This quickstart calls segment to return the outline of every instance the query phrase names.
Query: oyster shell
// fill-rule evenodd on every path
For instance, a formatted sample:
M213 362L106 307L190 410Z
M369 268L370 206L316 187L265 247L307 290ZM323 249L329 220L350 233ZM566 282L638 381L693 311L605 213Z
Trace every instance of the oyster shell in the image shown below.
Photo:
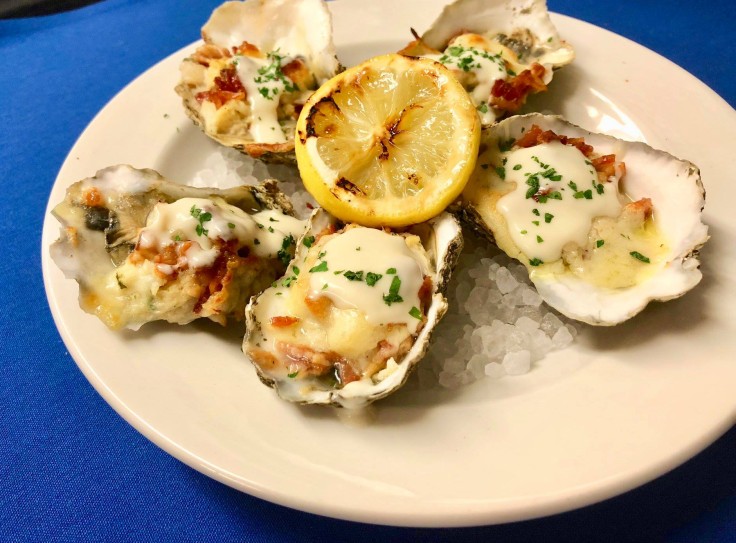
M652 300L669 300L683 295L701 280L697 250L708 240L707 227L700 221L705 195L698 168L690 162L676 158L643 143L622 141L610 136L588 132L555 116L531 114L509 118L483 131L478 165L460 198L465 219L492 239L504 252L524 263L538 292L547 303L568 317L596 325L614 325L636 315Z
M574 58L574 49L560 38L549 17L545 0L456 0L445 8L428 30L400 52L414 56L428 56L450 67L474 100L484 127L519 110L524 103L528 94L545 91L552 79L554 70L570 63Z
M325 404L347 407L361 407L398 389L425 353L433 330L448 308L443 293L462 246L462 236L459 224L452 215L445 213L432 220L399 233L340 223L325 211L317 209L311 218L307 231L299 242L295 258L281 281L251 300L246 309L246 336L242 347L264 383L275 388L282 398L296 403Z
M340 70L332 38L331 16L323 0L245 0L227 2L216 8L202 29L203 45L181 63L181 80L175 91L182 97L187 114L211 138L226 146L235 148L256 158L276 162L294 162L294 129L300 109L315 89Z
M111 329L127 328L136 329L146 322L161 320L184 324L202 316L223 324L230 318L242 320L245 305L249 297L265 288L285 270L304 223L290 216L293 212L290 202L277 189L275 180L256 187L239 187L223 190L188 187L168 181L151 169L139 170L125 164L99 170L96 175L71 185L64 200L51 212L62 223L60 237L50 248L52 258L65 274L79 283L81 308L97 316ZM258 229L257 220L268 223L270 232ZM260 232L258 241L253 232Z

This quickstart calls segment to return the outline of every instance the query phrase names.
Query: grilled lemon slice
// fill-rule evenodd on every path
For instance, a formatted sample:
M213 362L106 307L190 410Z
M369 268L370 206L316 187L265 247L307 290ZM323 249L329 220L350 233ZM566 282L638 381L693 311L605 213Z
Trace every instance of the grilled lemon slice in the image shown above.
M321 206L342 220L373 226L399 227L424 221L440 213L460 194L474 168L478 152L480 127L477 113L466 91L443 65L429 59L407 57L393 54L373 58L338 75L319 88L302 109L297 124L296 153L299 169L305 186Z

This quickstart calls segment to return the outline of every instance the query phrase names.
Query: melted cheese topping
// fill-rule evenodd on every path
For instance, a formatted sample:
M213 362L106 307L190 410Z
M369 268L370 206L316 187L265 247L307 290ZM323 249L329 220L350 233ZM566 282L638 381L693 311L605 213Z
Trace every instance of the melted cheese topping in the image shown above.
M288 83L290 90L294 88L286 80L281 71L280 57L266 59L239 55L234 60L237 70L237 74L246 91L247 99L251 109L251 121L249 132L254 141L265 143L282 143L287 141L286 137L278 119L278 108L281 96L286 90Z
M551 262L561 258L563 247L571 242L581 246L586 245L593 220L597 217L617 217L621 212L622 206L619 200L617 179L604 183L599 183L596 170L577 148L556 141L532 147L514 150L501 156L504 162L498 171L504 171L505 181L515 184L515 188L499 199L497 206L506 220L512 240L529 259L538 263Z
M425 269L407 245L403 237L388 234L380 230L368 228L353 228L333 238L324 245L318 255L323 255L311 270L323 269L325 271L312 271L309 276L311 295L326 295L340 309L356 309L365 314L367 322L374 325L397 323L405 324L413 335L421 321L409 314L413 308L420 308L418 292L423 282ZM396 285L395 295L391 295L391 285Z
M469 93L478 110L481 121L484 125L493 123L499 116L489 104L492 89L496 80L506 80L515 73L515 69L522 70L526 67L520 64L515 53L493 38L489 38L476 34L463 34L450 41L445 51L440 54L433 54L423 55L443 64L454 71L463 85ZM507 64L513 69L509 71Z
M238 247L248 246L256 256L267 258L277 257L287 239L292 243L303 232L304 222L274 210L267 210L251 215L221 200L213 200L197 198L183 198L172 203L158 203L148 216L146 225L140 232L138 246L144 249L155 249L160 252L167 246L186 241L192 242L176 266L158 264L160 272L170 274L178 267L186 265L193 268L211 266L219 253L214 240L237 240Z
M281 358L283 366L270 369L277 377L284 378L290 371L288 359L279 354L279 345L287 344L321 353L335 353L350 360L352 365L368 378L386 368L386 360L381 367L375 367L374 353L382 341L397 347L414 334L424 319L420 311L419 291L431 265L418 237L392 234L370 228L356 227L319 239L311 248L302 261L292 263L284 278L261 295L253 309L255 318L260 325L259 339L256 346ZM282 317L297 319L293 325L284 326L273 325ZM320 300L329 301L325 306Z

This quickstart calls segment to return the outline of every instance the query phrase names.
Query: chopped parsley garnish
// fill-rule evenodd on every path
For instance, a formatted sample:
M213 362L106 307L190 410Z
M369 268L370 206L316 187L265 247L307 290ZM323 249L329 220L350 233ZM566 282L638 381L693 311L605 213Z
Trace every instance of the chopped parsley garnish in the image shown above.
M299 372L298 370L295 372L286 374L288 375L288 378L296 378Z
M179 242L183 240L179 234L176 234L173 239L174 241Z
M499 177L503 180L505 180L505 167L501 166L502 167L496 167L495 170Z
M326 255L326 251L321 251L318 255L317 259L323 259Z
M384 294L383 297L384 302L389 306L393 303L399 303L403 301L403 299L398 293L401 285L401 281L398 276L394 276L390 285L388 294Z
M650 263L650 259L644 255L636 251L633 251L629 253L632 257L644 263Z
M281 247L277 253L277 257L286 267L292 259L292 253L288 250L291 246L295 245L295 240L291 234L283 239Z
M281 63L285 57L278 54L278 50L267 53L267 57L270 62L267 66L263 66L257 70L258 76L254 77L254 82L259 85L267 85L258 87L259 94L268 100L272 100L279 92L278 88L268 86L269 83L274 84L282 83L286 92L295 92L299 88L289 79L283 74Z
M227 224L228 228L233 229L235 228L235 224L231 222L228 222Z
M316 266L312 267L309 271L311 273L324 272L328 271L328 266L326 261L322 261Z
M397 272L396 268L390 268L386 270L386 274L396 274Z
M261 242L260 241L258 238L254 238L254 245L260 245Z
M275 231L271 225L270 227L269 225L268 230L270 233L274 233Z
M535 221L537 220L531 222L533 223L533 224L537 226L541 225L540 224L540 221Z
M204 223L210 221L212 218L212 214L208 212L203 212L203 210L193 205L190 210L190 214L198 221L196 228L196 233L200 236L204 236L208 235L208 230L204 228Z
M325 283L322 288L322 290L324 290L328 288L328 284L326 283Z
M538 235L536 237L537 243L542 243L544 241L542 237Z
M598 239L596 242L596 247L599 248L604 245L605 241L602 239Z
M345 270L338 270L333 272L335 275L339 275L344 273Z
M538 176L534 175L527 178L526 183L529 187L525 195L526 199L532 198L539 192L540 186Z
M343 273L343 276L347 279L351 281L363 281L363 276L364 272L362 270L360 271L352 271L348 270Z
M264 227L264 225L260 223L256 223L256 224L259 229L263 229Z
M543 262L543 261L537 258L532 258L534 259L529 260L530 265L533 266L538 266L544 263Z
M538 203L546 203L549 199L560 200L562 199L562 194L558 191L551 191L551 192L539 195L537 199Z
M421 321L423 317L421 312L417 307L413 306L409 312L409 315Z
M365 281L368 286L373 286L381 279L383 275L381 274L377 274L372 272L368 272L366 275Z
M481 112L482 113L486 113L489 111L488 104L485 102L481 102L481 103L478 107L477 105L477 110Z
M523 235L525 235L529 232L526 230L522 230L519 232Z
M484 58L492 61L505 71L506 71L505 63L499 54L492 54L486 51L473 48L467 48L460 46L451 46L446 49L444 53L438 61L446 65L455 64L461 71L468 72L474 69L480 69L481 65L478 61L479 58Z
M355 248L356 251L360 251L361 249L361 247L359 246Z
M534 208L532 211L533 214L537 216L540 216L540 213L538 209Z
M279 222L279 220L272 217L269 217L269 221L272 222Z
M498 143L498 147L501 152L506 152L510 150L512 148L516 141L513 137L509 139L504 141L499 141Z
M315 237L313 236L306 236L303 240L303 245L304 245L309 248L312 246L315 240Z
M517 171L521 169L522 167L522 165L520 164L518 164L513 167L513 170Z
M294 275L298 276L300 272L300 270L297 266L293 266L292 270L294 274Z
M555 216L549 213L545 213L544 217L545 223L551 223L551 222L554 217Z

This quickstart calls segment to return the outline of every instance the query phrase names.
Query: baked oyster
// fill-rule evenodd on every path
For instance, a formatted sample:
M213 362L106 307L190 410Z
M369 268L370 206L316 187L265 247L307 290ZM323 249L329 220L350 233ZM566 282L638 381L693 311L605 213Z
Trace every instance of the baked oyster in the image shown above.
M525 265L534 284L543 300L566 316L595 325L614 325L636 315L652 300L668 300L681 296L700 282L698 250L708 239L707 227L700 221L705 195L697 166L642 143L623 141L610 136L588 132L555 116L532 114L509 118L483 131L478 164L461 197L464 216L473 225L490 236L502 250Z
M223 190L187 187L168 181L153 170L139 170L125 164L99 170L96 175L70 185L64 200L51 211L62 224L60 237L50 248L52 258L65 274L79 283L81 309L97 316L111 329L137 329L147 322L159 320L182 324L204 317L224 325L228 319L242 320L244 308L250 296L264 289L283 273L294 252L296 238L301 236L305 223L290 216L293 212L290 202L276 188L276 182L268 181L257 187L244 186Z
M488 125L518 111L524 104L528 94L546 91L555 70L572 62L575 56L573 48L560 38L549 17L545 0L456 0L445 8L428 30L400 52L407 55L428 57L440 62L450 68L469 93L475 104L483 125Z
M296 121L302 106L315 89L338 72L340 68L332 39L331 16L323 0L246 0L227 2L216 8L202 30L203 44L180 65L181 80L175 91L182 97L187 114L207 135L225 146L232 147L263 160L279 162L294 162L294 134Z
M448 308L443 293L462 246L460 225L452 215L445 213L428 222L398 232L341 223L323 210L316 210L310 220L310 225L298 245L297 252L284 277L251 301L246 308L246 336L242 348L264 383L275 388L284 400L308 404L329 404L345 407L361 407L398 389L425 353L432 332Z

